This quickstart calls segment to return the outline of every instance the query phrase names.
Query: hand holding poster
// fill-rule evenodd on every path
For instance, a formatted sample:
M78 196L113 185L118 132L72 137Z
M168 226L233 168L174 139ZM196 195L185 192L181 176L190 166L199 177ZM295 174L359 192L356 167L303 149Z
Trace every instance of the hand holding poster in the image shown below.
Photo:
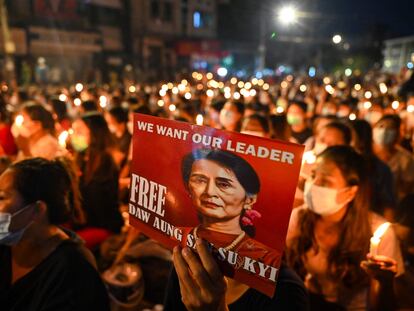
M129 205L130 223L144 233L171 248L179 244L194 249L196 237L202 238L211 244L213 253L224 274L272 296L274 292L300 167L303 150L302 146L250 136L184 123L137 114L134 114L133 154L130 201Z

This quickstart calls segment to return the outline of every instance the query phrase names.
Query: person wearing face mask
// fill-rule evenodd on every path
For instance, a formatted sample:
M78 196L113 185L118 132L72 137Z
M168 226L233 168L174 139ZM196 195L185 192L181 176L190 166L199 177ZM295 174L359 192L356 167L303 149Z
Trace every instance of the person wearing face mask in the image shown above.
M227 101L220 113L219 119L223 129L225 130L232 131L240 131L241 125L241 121L244 114L244 110L245 108L243 103L241 102L237 102Z
M352 126L354 133L354 139L352 144L355 150L363 156L367 164L367 175L372 188L372 207L373 211L385 217L389 220L392 220L395 207L397 202L396 191L394 188L393 175L388 165L386 164L375 155L373 149L372 129L369 123L364 120L355 120L350 123Z
M54 136L55 132L55 123L52 114L41 105L31 103L24 105L19 115L22 121L20 124L14 123L12 127L12 132L19 150L16 160L20 160L31 157L42 157L48 159L52 159L57 156L62 155L64 151L59 146L57 138Z
M373 130L374 154L389 166L393 174L394 180L394 188L397 192L397 197L399 200L408 194L414 191L414 160L413 155L399 145L401 120L398 115L386 115L376 124Z
M307 107L306 103L298 101L293 101L289 106L287 112L287 120L290 126L292 131L291 136L300 144L304 144L308 138L312 136L312 130L307 127L306 118Z
M61 225L81 218L81 213L76 182L73 178L74 174L68 171L67 160L59 159L51 161L40 158L32 158L15 163L0 176L0 261L0 304L2 310L109 310L109 302L105 288L96 269L96 264L92 254L84 246L80 239L71 231L64 229Z
M128 154L130 144L132 135L129 132L127 128L128 118L128 111L121 107L114 107L110 109L105 113L105 119L108 125L108 128L112 135L114 136L116 145L120 151L126 155Z
M253 114L248 117L244 118L242 125L241 132L243 134L251 135L261 137L270 138L269 120L261 115L257 114Z
M119 232L123 224L122 216L119 211L118 192L118 182L119 170L111 154L111 150L113 147L113 140L104 117L98 113L88 113L73 122L73 133L71 136L71 143L75 151L75 158L80 171L80 188L83 200L82 205L86 213L87 220L86 225L77 233L87 242L87 246L92 248L101 242L111 234Z
M305 206L293 210L286 239L287 247L286 254L288 265L302 276L311 295L311 310L368 310L393 310L396 305L393 288L396 276L400 277L404 271L401 253L393 228L389 228L383 237L378 247L378 256L368 255L370 247L370 239L376 229L386 221L380 216L369 211L370 202L369 187L367 180L364 159L349 146L335 146L327 148L318 158L313 177L306 182L305 191Z

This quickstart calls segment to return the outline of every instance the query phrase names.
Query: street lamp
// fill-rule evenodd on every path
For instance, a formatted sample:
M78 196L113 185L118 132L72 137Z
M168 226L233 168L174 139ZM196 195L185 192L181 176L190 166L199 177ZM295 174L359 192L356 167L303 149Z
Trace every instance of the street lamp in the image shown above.
M278 16L279 21L284 25L289 25L295 23L297 20L297 9L292 6L287 6L280 9Z
M337 34L333 36L332 39L332 40L334 44L338 44L342 42L342 38L341 35Z

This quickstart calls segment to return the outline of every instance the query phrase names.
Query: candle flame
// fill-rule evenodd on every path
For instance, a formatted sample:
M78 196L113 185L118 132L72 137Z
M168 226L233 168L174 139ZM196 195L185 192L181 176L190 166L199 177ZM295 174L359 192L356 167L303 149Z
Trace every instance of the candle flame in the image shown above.
M389 227L390 227L391 223L387 222L379 226L374 233L373 237L374 239L378 239L380 240L384 234L385 234Z
M15 120L15 124L19 127L23 125L24 119L25 118L21 115L17 115L19 116L16 116Z

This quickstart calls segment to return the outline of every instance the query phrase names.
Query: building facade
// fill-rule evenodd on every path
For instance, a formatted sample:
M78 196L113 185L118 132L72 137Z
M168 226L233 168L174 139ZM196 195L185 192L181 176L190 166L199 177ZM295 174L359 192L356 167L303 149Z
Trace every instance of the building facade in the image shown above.
M390 72L398 73L403 67L414 68L414 36L407 37L399 38L384 41L385 47L383 51L384 57L383 70Z
M110 72L120 75L124 69L128 53L127 34L122 30L129 25L125 16L126 12L124 1L120 0L10 0L6 2L11 36L16 48L13 54L15 59L17 75L25 82L47 82L58 83L78 80L99 82L109 78Z

